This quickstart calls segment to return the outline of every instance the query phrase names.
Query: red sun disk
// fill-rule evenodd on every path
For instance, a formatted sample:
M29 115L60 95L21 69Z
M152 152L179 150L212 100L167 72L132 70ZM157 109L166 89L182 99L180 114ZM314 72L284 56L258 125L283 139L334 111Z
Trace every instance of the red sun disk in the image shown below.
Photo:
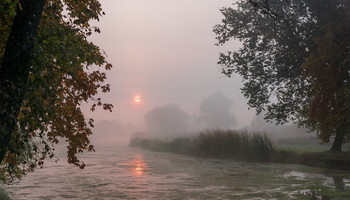
M135 95L134 98L134 102L136 103L140 103L141 101L141 97L139 95Z

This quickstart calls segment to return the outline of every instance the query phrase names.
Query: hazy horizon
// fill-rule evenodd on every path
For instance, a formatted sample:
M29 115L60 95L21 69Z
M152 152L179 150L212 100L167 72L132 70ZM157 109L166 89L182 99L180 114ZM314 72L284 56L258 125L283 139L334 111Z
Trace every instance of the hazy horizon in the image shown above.
M94 112L89 112L88 107L84 106L85 113L87 118L93 117L95 121L108 120L118 120L124 123L144 124L144 115L155 107L168 105L170 103L176 104L190 115L198 115L201 101L218 91L220 91L233 101L231 112L236 118L238 127L243 127L249 125L252 118L255 114L253 110L249 110L245 100L239 89L242 85L240 76L228 78L221 74L221 66L217 64L219 52L223 52L227 49L236 49L240 44L232 41L228 47L216 46L215 34L212 32L213 26L219 23L223 17L219 9L232 4L231 0L209 1L191 0L170 1L152 0L147 1L135 0L123 0L113 1L101 0L102 7L106 14L100 21L94 24L102 30L101 34L94 34L89 39L107 53L107 59L115 67L107 73L107 81L111 86L111 92L101 96L104 100L115 105L112 114L101 109ZM141 102L136 104L132 101L135 95L140 95Z

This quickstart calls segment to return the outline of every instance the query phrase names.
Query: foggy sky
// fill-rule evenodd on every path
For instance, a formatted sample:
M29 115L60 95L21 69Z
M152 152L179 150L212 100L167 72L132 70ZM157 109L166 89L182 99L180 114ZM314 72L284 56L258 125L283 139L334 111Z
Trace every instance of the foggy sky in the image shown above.
M236 117L239 128L249 124L255 112L249 110L245 100L239 89L242 85L240 77L227 78L220 73L221 67L217 64L219 53L228 49L232 50L237 49L240 43L232 42L229 46L221 47L215 46L215 35L212 31L214 25L220 23L222 16L219 9L225 6L231 5L233 1L227 0L100 0L106 14L99 22L93 23L101 29L102 33L93 35L90 39L108 54L107 60L114 65L113 70L107 72L108 82L111 86L111 93L101 96L115 107L111 113L98 110L92 113L85 107L86 117L92 117L96 120L119 120L124 123L144 124L144 115L154 107L171 103L177 104L190 115L199 113L199 105L202 100L217 91L221 91L229 98L233 100L232 112ZM136 94L140 95L143 101L140 105L136 105L131 101Z

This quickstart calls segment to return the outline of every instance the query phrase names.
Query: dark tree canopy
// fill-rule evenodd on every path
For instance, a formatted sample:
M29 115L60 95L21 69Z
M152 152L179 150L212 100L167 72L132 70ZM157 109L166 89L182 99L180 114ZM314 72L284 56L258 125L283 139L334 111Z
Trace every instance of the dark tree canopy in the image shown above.
M102 103L100 98L95 97L98 91L109 92L109 84L103 84L107 76L101 69L109 70L111 66L105 59L105 55L97 46L87 41L87 37L94 32L101 32L97 27L93 27L89 24L89 20L98 20L103 14L100 3L96 0L86 1L62 0L15 0L0 2L0 56L1 60L0 71L0 159L1 163L0 172L0 179L5 180L11 177L19 177L29 171L43 164L43 160L47 157L53 157L53 145L59 143L59 138L63 138L67 145L67 161L82 168L86 165L77 159L77 154L86 150L92 151L93 147L87 137L92 134L90 129L93 125L93 119L86 121L80 107L82 102L92 102L92 112L97 105L111 111L112 105Z
M334 144L332 150L341 150L341 143L350 139L349 105L349 62L350 52L349 17L350 11L349 1L339 0L294 0L290 1L282 0L241 0L232 8L224 8L220 11L225 15L222 24L215 26L214 31L217 35L218 43L222 45L233 39L241 40L242 46L238 50L221 54L219 63L223 65L223 73L229 76L235 72L242 76L244 83L242 91L248 102L249 106L256 108L257 112L266 111L265 118L283 123L291 120L312 130L317 130L323 142L329 142L330 138L336 136Z

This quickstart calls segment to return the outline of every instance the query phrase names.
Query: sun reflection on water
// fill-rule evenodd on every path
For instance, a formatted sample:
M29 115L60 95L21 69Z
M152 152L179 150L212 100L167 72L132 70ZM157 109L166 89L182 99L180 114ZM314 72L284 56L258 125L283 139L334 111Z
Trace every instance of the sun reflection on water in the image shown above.
M145 173L148 167L144 161L143 160L142 156L140 155L139 155L130 163L132 174L135 176L143 176Z

